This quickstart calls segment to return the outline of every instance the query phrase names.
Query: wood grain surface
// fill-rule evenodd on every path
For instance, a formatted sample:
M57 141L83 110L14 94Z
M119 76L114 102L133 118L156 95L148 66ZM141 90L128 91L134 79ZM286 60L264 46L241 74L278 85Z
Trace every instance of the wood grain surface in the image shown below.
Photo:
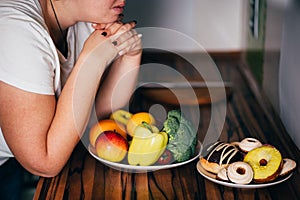
M128 199L197 199L227 200L236 199L284 199L295 200L300 199L300 171L298 166L293 175L288 181L270 187L258 189L243 189L227 187L211 182L200 175L196 168L198 159L188 164L174 168L145 173L127 173L113 169L94 159L88 152L81 142L74 151L68 163L58 176L51 178L40 178L34 198L35 199ZM289 136L278 116L251 75L248 68L239 61L227 59L223 60L215 60L223 79L232 83L231 95L227 97L227 109L225 122L219 139L226 142L239 141L246 137L255 137L264 143L271 144L278 148L284 157L288 157L294 160L299 164L300 152ZM188 79L199 80L199 75L194 76L186 66L185 62L173 55L160 52L156 54L145 54L142 62L163 62L185 72ZM210 104L198 106L200 113L200 123L196 124L198 131L198 137L201 142L204 138L211 120L216 120L216 124L219 119L211 119L211 106ZM131 112L136 112L149 109L153 105L159 103L143 96L138 90L131 101ZM190 113L189 117L192 122L197 117L192 114L196 105L188 105L184 107ZM176 105L164 105L166 110L176 108Z

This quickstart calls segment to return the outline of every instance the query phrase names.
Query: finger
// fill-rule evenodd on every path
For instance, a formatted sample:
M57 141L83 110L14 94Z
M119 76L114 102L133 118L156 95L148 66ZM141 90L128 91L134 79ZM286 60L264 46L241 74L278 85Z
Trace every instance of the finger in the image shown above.
M93 23L92 24L92 28L96 29L97 30L104 30L107 25L107 24Z
M117 48L119 51L119 55L123 55L128 52L134 50L140 49L141 47L141 39L139 39L143 36L140 34L136 34L134 35L128 39L117 46Z
M142 50L142 48L140 44L142 43L138 41L137 40L134 44L133 42L131 46L128 46L120 51L119 51L118 55L121 56L125 54L133 53L137 53Z
M115 22L113 23L109 23L105 25L104 29L109 30L111 26L115 23L117 23Z
M115 34L116 34L119 29L124 25L122 22L116 22L112 24L110 24L110 26L106 27L107 31L108 29L110 33Z
M119 35L116 35L110 38L113 40L112 43L115 46L119 46L124 42L130 38L136 35L137 35L137 34L136 30L132 29L133 30L127 31Z
M135 20L132 21L127 23L128 24L131 26L131 29L135 27L137 23L137 21Z
M114 23L110 26L105 29L108 29L109 31L112 35L115 34L121 34L129 30L134 28L136 24L136 21L134 21L124 24L121 22L116 22Z

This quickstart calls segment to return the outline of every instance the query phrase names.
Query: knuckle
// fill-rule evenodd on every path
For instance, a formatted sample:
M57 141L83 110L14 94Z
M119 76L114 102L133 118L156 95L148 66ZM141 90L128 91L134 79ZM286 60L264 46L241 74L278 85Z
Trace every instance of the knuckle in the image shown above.
M124 25L120 27L120 30L123 31L127 31L129 29L125 26L127 25Z
M138 34L136 30L134 29L131 30L134 35L137 35Z

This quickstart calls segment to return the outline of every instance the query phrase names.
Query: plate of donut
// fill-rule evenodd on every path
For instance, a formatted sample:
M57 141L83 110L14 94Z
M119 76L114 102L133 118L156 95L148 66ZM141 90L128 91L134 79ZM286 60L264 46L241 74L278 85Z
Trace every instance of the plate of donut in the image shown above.
M205 170L201 165L200 160L197 164L197 169L200 174L207 179L215 183L226 186L230 187L239 188L244 188L253 189L267 187L278 184L287 180L292 176L292 173L291 173L287 176L283 178L281 178L276 181L271 182L267 183L258 183L242 184L238 184L230 182L219 180L216 177L216 175Z
M235 142L229 143L218 141L205 147L204 148L197 164L197 169L200 174L207 179L215 183L229 187L242 188L263 188L281 183L287 180L292 176L293 172L296 168L296 162L289 158L283 158L279 150L274 146L267 144L263 144L258 140L254 138L246 138L239 142Z

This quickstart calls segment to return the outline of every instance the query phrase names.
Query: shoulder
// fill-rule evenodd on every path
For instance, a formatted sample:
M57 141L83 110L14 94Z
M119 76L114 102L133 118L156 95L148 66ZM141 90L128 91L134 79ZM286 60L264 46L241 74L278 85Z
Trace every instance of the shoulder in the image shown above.
M16 19L16 22L20 20L27 21L37 21L41 23L43 22L43 20L42 11L38 0L12 0L14 1L8 0L1 0L0 5L0 19L1 21L10 20Z
M38 35L47 35L48 33L42 14L41 7L37 4L36 0L13 0L15 1L7 0L1 0L0 7L0 21L1 29L1 33L10 33L22 30L26 37L26 33L32 33Z
M11 1L7 0L1 0L0 7L0 36L1 34L0 41L0 64L1 80L16 86L22 86L25 90L41 93L53 93L53 82L55 66L59 68L59 62L58 62L56 49L46 28L39 9L36 4L35 0L28 0L24 1L18 0ZM32 88L36 88L33 91Z
M46 45L49 46L51 39L47 29L43 18L41 9L37 1L39 0L13 0L15 1L7 0L1 0L0 7L0 22L1 30L0 28L1 39L0 37L1 44L5 44L6 48L9 45L14 47L14 45L21 46L25 46L28 44L34 44L34 46Z

